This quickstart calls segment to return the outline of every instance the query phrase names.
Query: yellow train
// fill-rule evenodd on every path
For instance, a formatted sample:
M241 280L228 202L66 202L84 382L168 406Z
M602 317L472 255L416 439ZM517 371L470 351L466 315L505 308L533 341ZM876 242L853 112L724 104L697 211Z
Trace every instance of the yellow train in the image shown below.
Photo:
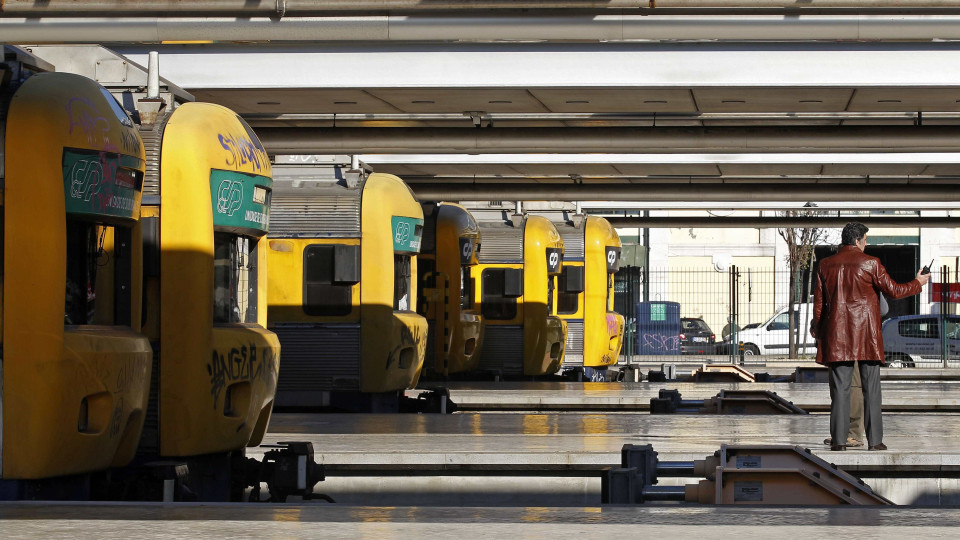
M423 205L425 220L422 254L418 257L418 284L420 288L418 312L426 316L428 323L428 339L424 368L429 375L443 377L476 369L483 340L482 318L474 303L470 268L478 263L477 253L480 248L480 232L476 219L462 206L452 203L427 203Z
M557 316L555 297L557 279L563 268L564 242L554 225L545 217L528 215L517 216L516 222L501 217L501 211L476 212L483 240L483 247L478 254L479 264L471 268L475 301L479 304L484 323L484 343L477 369L505 377L552 375L560 369L566 341L567 323Z
M140 332L141 281L139 219L145 160L143 143L131 119L107 91L92 80L72 74L44 73L30 76L17 88L6 87L0 97L0 132L5 131L2 174L3 178L2 369L2 476L6 498L84 496L89 487L76 475L72 480L52 483L26 481L86 473L127 464L134 457L147 409L152 353L149 341Z
M249 127L230 110L212 104L184 104L154 124L137 126L108 90L83 76L63 73L32 74L14 70L13 85L0 88L0 117L3 226L2 319L2 418L0 499L47 498L68 499L241 500L245 487L267 482L274 501L294 492L307 497L322 473L313 461L309 442L269 451L263 462L246 459L243 447L258 445L265 433L275 393L280 343L266 328L265 244L272 179L266 153ZM299 472L292 485L273 473L280 467Z
M606 369L617 363L622 345L624 317L613 311L613 275L619 268L621 241L612 225L603 217L587 216L575 224L569 221L552 219L564 241L565 251L563 273L558 283L557 306L558 315L568 323L566 350L562 367L566 370L577 370L583 368L585 377L594 381L606 380Z
M414 277L418 275L417 262L423 231L423 212L410 189L399 177L383 174L344 173L346 167L307 165L275 165L275 186L269 238L268 273L269 320L283 347L284 367L279 376L277 404L288 406L336 406L355 410L396 411L401 393L417 384L424 361L427 338L427 320L414 311L417 304Z
M139 130L146 146L148 172L143 186L144 202L141 208L145 261L144 331L156 347L153 396L139 452L143 457L179 458L208 477L218 476L223 481L195 483L190 488L201 500L238 500L245 484L229 478L239 473L232 453L260 443L268 425L276 389L280 350L277 336L266 329L266 236L272 187L271 164L256 135L234 112L218 105L188 102Z

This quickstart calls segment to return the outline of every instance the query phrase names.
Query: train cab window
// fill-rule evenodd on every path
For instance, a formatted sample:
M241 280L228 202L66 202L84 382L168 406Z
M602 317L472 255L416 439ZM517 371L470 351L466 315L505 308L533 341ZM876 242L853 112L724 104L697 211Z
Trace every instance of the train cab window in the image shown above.
M515 318L517 314L517 298L505 296L505 276L508 269L498 268L487 268L481 273L482 315L492 320L509 320Z
M78 220L67 220L67 247L65 303L65 325L130 325L131 235L129 229L116 228Z
M473 307L474 279L470 274L470 268L466 266L461 266L460 287L460 301L461 309L468 310Z
M214 242L214 323L255 323L257 319L257 265L256 242L248 238L226 233L215 233Z
M303 309L306 314L314 316L346 316L352 311L352 288L359 276L353 276L348 280L337 279L336 259L339 251L341 258L348 257L352 267L355 257L358 267L358 251L355 246L329 245L316 244L305 247L304 254Z
M411 296L411 257L407 255L394 254L394 309L400 311L407 311L412 309L410 304Z
M610 273L612 274L608 274L606 295L606 299L607 311L614 311L614 274Z
M547 312L550 316L555 314L554 307L555 304L554 299L554 294L556 287L556 276L548 276L547 305Z

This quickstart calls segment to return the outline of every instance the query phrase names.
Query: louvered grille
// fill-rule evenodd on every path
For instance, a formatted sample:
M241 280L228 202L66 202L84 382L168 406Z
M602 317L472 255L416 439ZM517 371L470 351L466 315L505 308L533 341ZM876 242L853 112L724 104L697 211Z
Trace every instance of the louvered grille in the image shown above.
M140 133L144 146L146 158L146 167L143 184L143 196L160 196L160 166L162 139L166 124L172 113L166 113L159 116L156 123L150 126L140 126Z
M339 187L303 190L275 190L272 198L270 220L270 237L284 236L359 236L361 224L361 189L351 190Z
M523 262L523 228L518 228L486 225L481 222L481 248L478 254L478 259L481 264L488 263Z
M293 404L285 401L284 393L317 393L334 390L355 391L359 389L360 369L360 324L317 324L292 326L278 325L272 329L277 335L281 345L281 355L276 402L278 406Z
M499 372L502 376L523 376L523 327L512 325L487 325L484 330L484 337L478 369L482 370Z
M579 367L584 365L584 322L582 319L576 320L567 319L567 334L566 345L562 367L565 368Z
M583 260L585 255L584 252L584 228L576 228L570 225L561 223L554 223L560 234L564 243L564 260Z

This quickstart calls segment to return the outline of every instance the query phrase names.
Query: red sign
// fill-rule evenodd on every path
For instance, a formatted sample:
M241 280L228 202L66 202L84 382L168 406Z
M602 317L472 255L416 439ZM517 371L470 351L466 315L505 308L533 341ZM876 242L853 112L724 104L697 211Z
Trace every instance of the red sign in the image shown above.
M931 302L941 302L941 298L945 293L945 301L949 303L960 303L960 283L951 283L947 284L939 283L932 283L931 292Z

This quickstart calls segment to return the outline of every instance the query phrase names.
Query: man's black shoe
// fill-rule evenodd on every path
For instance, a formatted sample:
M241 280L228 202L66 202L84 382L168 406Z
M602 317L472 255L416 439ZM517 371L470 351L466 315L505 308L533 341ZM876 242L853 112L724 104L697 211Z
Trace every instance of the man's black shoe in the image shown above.
M844 451L846 450L846 446L844 445L831 445L830 450L833 451ZM873 449L873 447L870 448Z
M874 451L884 451L888 449L888 448L885 444L881 443L875 445L869 446L869 450Z

